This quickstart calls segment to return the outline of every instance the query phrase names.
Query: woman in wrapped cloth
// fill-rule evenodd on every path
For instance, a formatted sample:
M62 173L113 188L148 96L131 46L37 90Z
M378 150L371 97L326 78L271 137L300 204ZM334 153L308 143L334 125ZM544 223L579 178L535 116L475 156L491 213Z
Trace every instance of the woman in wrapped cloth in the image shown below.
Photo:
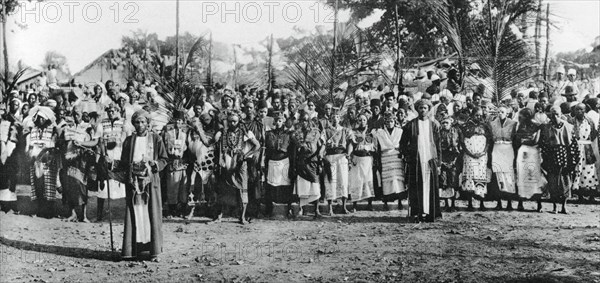
M273 203L280 203L287 204L286 217L293 216L292 205L294 200L293 189L291 178L290 161L290 155L293 149L292 145L290 132L285 129L286 118L283 112L278 112L274 114L275 120L274 129L266 133L265 146L265 163L267 167L265 171L266 183L266 193L267 215L272 216L273 212Z
M384 205L384 209L388 211L388 202L398 200L398 207L402 210L402 205L401 201L407 197L407 189L405 185L404 171L405 167L404 162L400 156L399 146L403 130L397 124L396 118L392 112L389 111L384 113L384 127L380 129L373 129L377 142L377 152L376 157L380 160L376 163L381 167L377 170L381 172L382 190Z
M542 162L541 166L544 171L548 183L546 187L550 195L550 199L553 204L553 213L557 212L556 202L562 203L562 209L560 213L566 214L566 201L569 195L573 180L572 175L575 173L576 167L580 160L579 155L580 154L577 141L573 136L573 126L567 122L559 118L561 111L559 106L552 106L548 115L550 122L541 126L539 144L542 155Z
M264 196L263 181L263 175L261 168L265 166L264 161L264 154L265 134L268 128L265 124L265 118L260 115L256 115L256 108L253 101L251 100L245 102L244 110L245 118L243 124L247 130L252 132L262 148L254 155L248 159L248 174L249 178L248 182L249 192L249 199L250 211L255 215L261 214L260 211L260 205ZM270 116L268 119L272 119Z
M348 214L349 212L346 207L346 203L349 193L348 189L349 173L349 160L353 145L349 142L352 135L350 130L340 125L341 121L341 115L338 109L333 109L329 120L328 127L324 129L325 149L325 156L323 160L325 198L328 202L329 212L329 216L333 215L332 201L342 198L343 214Z
M579 162L576 168L576 172L572 189L574 194L577 194L580 202L584 202L584 197L588 196L592 199L599 183L595 165L597 157L594 152L592 143L595 142L598 135L598 131L594 123L591 118L585 115L586 105L582 103L578 103L573 109L573 116L568 122L573 125L574 131L574 136L579 146L580 158Z
M217 179L217 209L218 217L211 223L221 222L223 213L223 206L232 206L236 205L241 208L240 223L245 224L250 223L246 217L246 210L248 202L248 178L247 159L258 152L260 145L252 132L248 131L240 124L241 114L235 110L228 110L228 117L227 128L222 131L221 138L217 145L218 146L216 159L218 160Z
M439 185L438 187L440 169L439 160L440 153L439 138L440 127L436 120L431 119L428 113L432 110L432 105L430 101L426 99L422 99L414 103L418 113L418 117L408 122L404 128L400 142L400 150L406 164L406 176L409 193L409 215L415 223L421 221L428 222L432 222L437 218L441 218L442 214L439 205Z
M189 129L185 121L185 113L182 111L174 111L170 123L165 126L162 133L162 137L166 148L169 159L164 175L166 187L166 191L168 210L167 218L185 215L187 208L188 195L187 172L188 161L184 155L188 146L188 139Z
M91 164L95 162L95 152L91 149L98 144L99 134L93 130L91 125L82 120L83 110L80 103L74 107L72 111L72 117L62 132L60 140L61 142L61 148L64 154L64 161L61 179L63 190L63 203L69 207L71 214L65 221L77 221L76 207L82 207L81 221L88 223L86 206L88 199L87 180L88 182L88 170Z
M546 184L546 180L542 174L541 165L541 155L537 145L540 137L540 125L535 122L535 117L533 111L527 107L519 111L518 122L515 133L513 143L517 153L516 160L517 194L519 200L517 210L524 211L523 200L533 199L537 199L538 203L537 211L540 211L542 207L541 202L541 198L543 194L543 189Z
M368 114L362 113L358 116L359 126L355 128L351 136L350 143L352 147L351 152L351 165L349 181L349 189L353 204L353 211L356 212L357 208L357 202L363 200L369 200L368 209L372 210L371 200L374 196L373 167L374 167L373 156L375 152L375 139L368 125Z
M219 140L221 133L216 130L216 125L213 121L212 110L201 114L197 117L192 118L191 123L191 129L188 139L188 148L192 157L194 159L193 166L188 167L188 173L190 177L190 198L188 201L201 203L206 202L207 208L211 207L216 204L217 199L216 192L214 171L215 167L215 145L217 140ZM195 205L187 217L189 220L194 214Z
M295 180L295 194L299 197L300 209L297 215L302 215L304 206L314 202L315 210L315 218L320 217L321 214L318 208L319 203L318 201L321 195L319 181L320 167L323 151L323 139L321 134L311 117L310 112L303 111L300 115L300 123L296 126L297 130L292 135L293 150L291 152L291 157L292 163L291 167L292 173L292 180Z
M123 119L119 115L120 111L119 107L116 103L112 103L105 108L106 118L101 121L102 133L101 146L100 146L104 160L105 169L111 171L119 167L123 142L130 132L126 127ZM107 199L120 199L126 197L125 184L113 179L107 178L100 183L97 195L97 221L102 221L104 213L104 201Z
M137 110L132 117L132 122L136 132L124 140L119 166L115 173L108 173L116 179L126 184L126 207L123 236L122 257L126 259L132 259L140 256L142 252L149 251L150 257L154 260L162 251L163 238L162 231L162 205L160 173L166 166L168 157L163 141L160 136L149 131L150 114L144 110Z
M514 136L517 122L508 117L509 111L505 105L498 107L498 116L493 120L488 123L492 133L494 143L491 157L493 175L491 179L496 181L490 183L490 189L496 192L497 205L496 209L502 210L502 199L507 199L507 210L512 210L512 199L516 196L515 177L515 170L513 165L515 158L514 149L512 143Z
M30 172L32 191L31 199L37 202L37 215L49 218L56 216L56 208L58 172L61 168L60 155L56 147L57 133L56 129L54 112L48 107L42 106L38 106L30 109L30 114L34 123L26 137L26 146L27 152L32 161Z
M15 123L6 119L6 104L0 103L0 206L2 207L2 211L7 212L12 211L17 213L17 204L16 185L18 169L18 164L17 157L15 150L19 142L18 137L18 130Z
M452 124L454 123L452 116L446 115L440 119L441 126L440 131L441 172L439 180L439 197L444 200L446 211L456 211L455 200L459 183L457 162L461 152L460 145L460 133L458 128ZM448 202L449 198L451 201L451 206L449 206Z
M461 147L463 150L463 164L461 178L462 189L468 196L468 210L473 211L472 198L474 197L480 200L480 210L485 210L484 199L487 193L487 185L491 172L487 172L491 161L490 156L493 146L493 141L491 132L488 125L484 121L482 108L476 106L471 111L471 117L461 128L462 137L461 140Z

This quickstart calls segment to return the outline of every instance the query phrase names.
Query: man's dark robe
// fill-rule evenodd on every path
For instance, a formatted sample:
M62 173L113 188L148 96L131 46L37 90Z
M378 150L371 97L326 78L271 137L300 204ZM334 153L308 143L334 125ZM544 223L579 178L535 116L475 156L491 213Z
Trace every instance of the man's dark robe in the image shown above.
M420 119L416 118L409 122L404 126L399 148L407 164L405 177L408 185L409 198L410 216L419 216L423 214L423 201L420 199L423 194L422 172L420 163L418 137L419 133L418 120ZM429 162L431 173L430 188L424 188L430 190L430 212L424 220L432 223L435 218L442 216L439 203L438 180L438 174L437 170L439 163L438 157L441 156L439 141L439 134L440 126L435 120L428 119L432 132L433 143L431 153L433 158ZM424 133L429 135L431 133Z
M146 137L138 137L134 134L126 138L123 144L120 171L125 173L124 180L126 184L126 209L124 225L124 231L122 251L122 257L127 258L135 257L143 250L149 250L151 256L156 256L162 252L163 235L162 234L162 205L160 173L167 165L168 156L163 142L160 136L149 132L148 134L152 135L153 149L154 153L152 159L154 161L159 172L155 172L151 173L151 182L145 187L148 194L147 199L150 224L151 242L138 246L135 233L135 219L133 205L135 187L132 183L133 178L132 167L131 168L135 144L137 138L148 138Z

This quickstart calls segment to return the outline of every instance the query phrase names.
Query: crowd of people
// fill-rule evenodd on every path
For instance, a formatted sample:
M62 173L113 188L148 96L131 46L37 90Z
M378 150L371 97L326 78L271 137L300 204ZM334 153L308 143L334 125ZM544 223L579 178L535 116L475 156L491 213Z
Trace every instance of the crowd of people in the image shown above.
M523 201L537 201L537 211L542 211L542 201L552 201L554 213L561 204L560 213L567 213L566 200L576 194L580 202L594 202L598 194L600 163L597 137L600 120L598 97L592 93L583 94L575 81L562 79L564 68L557 71L558 78L543 88L515 89L511 95L496 102L482 83L476 83L470 92L460 88L455 68L447 72L417 73L414 81L429 82L424 89L394 91L390 86L365 84L355 92L353 102L338 106L295 89L266 90L241 86L236 89L225 87L196 87L190 108L169 109L167 122L162 123L157 109L165 109L160 87L151 81L132 81L122 88L110 81L96 84L80 96L56 89L36 91L34 87L9 93L0 105L1 174L0 203L3 211L16 210L18 176L27 174L38 216L57 217L57 199L71 211L65 220L88 222L86 207L90 196L97 196L97 220L102 222L105 211L104 200L126 198L125 228L122 256L135 257L143 243L153 256L162 250L162 218L195 216L195 207L206 206L206 213L216 224L230 207L237 207L241 224L247 224L252 217L272 216L275 204L285 204L288 217L307 214L307 206L313 206L315 219L323 213L333 215L335 202L339 213L350 214L358 209L357 203L366 202L369 210L374 200L382 200L386 211L394 201L403 210L402 200L407 199L410 220L430 222L442 216L442 202L446 211L454 211L457 197L468 201L467 210L474 210L473 200L479 201L479 210L485 210L484 200L496 200L498 209L512 210L515 201L517 210L524 210ZM465 80L477 81L477 65ZM318 205L326 202L324 212Z

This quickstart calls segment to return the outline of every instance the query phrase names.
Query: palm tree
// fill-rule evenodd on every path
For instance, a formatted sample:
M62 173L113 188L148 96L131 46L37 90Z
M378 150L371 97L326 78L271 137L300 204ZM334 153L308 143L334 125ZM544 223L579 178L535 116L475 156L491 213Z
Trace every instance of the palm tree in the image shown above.
M457 7L452 0L437 0L431 2L434 13L438 19L437 26L447 36L447 44L457 52L462 70L466 63L478 63L483 75L489 77L491 82L486 87L491 89L497 101L510 94L510 90L517 85L535 77L538 63L535 58L534 45L533 39L523 37L514 30L523 19L528 23L535 23L538 5L536 0L489 0L483 4L482 12L477 15L468 13L468 10Z

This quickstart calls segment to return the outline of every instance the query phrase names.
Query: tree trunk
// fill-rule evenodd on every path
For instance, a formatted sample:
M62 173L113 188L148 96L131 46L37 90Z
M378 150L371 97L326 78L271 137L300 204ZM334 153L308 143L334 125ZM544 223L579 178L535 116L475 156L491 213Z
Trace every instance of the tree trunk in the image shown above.
M330 94L330 102L333 102L333 95L335 82L336 70L335 72L336 66L336 59L337 39L337 35L338 13L338 0L335 0L334 13L334 25L333 42L331 70Z
M272 66L273 46L273 34L271 34L270 37L268 45L268 58L267 67L268 83L267 81L268 87L268 91L271 91L273 88L273 73Z
M537 78L539 78L540 73L541 69L541 36L541 32L542 10L542 0L539 0L536 19L535 32L535 44L536 64L538 65L537 70L538 70L537 74Z
M176 22L175 53L175 80L177 93L175 94L178 95L179 93L179 79L178 75L179 75L178 71L179 67L179 0L176 0Z
M2 0L2 17L1 21L2 27L2 37L3 45L4 67L4 89L8 88L9 84L9 61L7 48L6 31L7 14L6 11L6 1Z
M211 31L210 35L209 52L208 59L207 78L207 84L208 86L212 86L212 33Z
M548 62L550 50L550 21L549 17L550 13L550 5L548 2L546 9L546 49L544 63L543 74L544 80L548 80Z

